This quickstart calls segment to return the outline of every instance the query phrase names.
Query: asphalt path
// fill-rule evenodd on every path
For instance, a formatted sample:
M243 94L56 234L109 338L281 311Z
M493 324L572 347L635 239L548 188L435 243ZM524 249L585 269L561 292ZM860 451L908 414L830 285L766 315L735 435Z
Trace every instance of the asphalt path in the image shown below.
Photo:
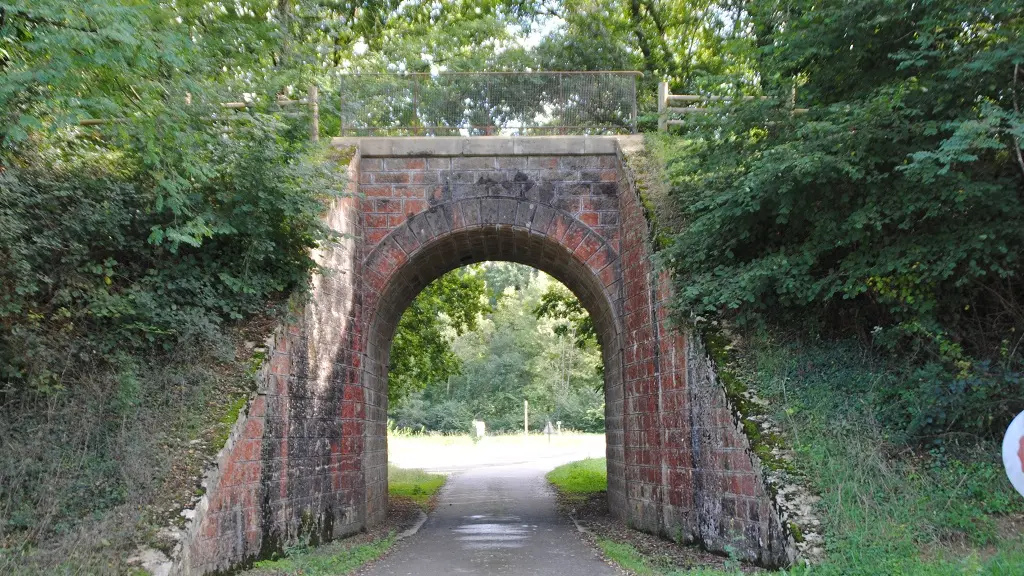
M614 576L622 573L604 562L597 551L581 539L573 522L556 510L555 493L543 477L557 462L552 459L539 459L534 461L507 465L475 467L452 475L438 496L437 506L417 533L401 541L383 558L361 573L370 576L422 575L427 576L480 575L524 576L529 575L588 576Z

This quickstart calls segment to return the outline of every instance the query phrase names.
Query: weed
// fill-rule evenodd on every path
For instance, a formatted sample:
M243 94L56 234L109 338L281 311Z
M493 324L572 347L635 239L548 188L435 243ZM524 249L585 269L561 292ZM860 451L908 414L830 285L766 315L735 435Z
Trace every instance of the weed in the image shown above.
M219 447L224 445L227 441L234 426L247 402L248 398L246 395L241 395L232 402L228 410L218 422L218 432L214 439L214 445Z
M648 559L629 544L616 542L611 540L603 539L596 542L600 548L607 557L615 562L621 567L639 576L654 576L658 573L652 568Z

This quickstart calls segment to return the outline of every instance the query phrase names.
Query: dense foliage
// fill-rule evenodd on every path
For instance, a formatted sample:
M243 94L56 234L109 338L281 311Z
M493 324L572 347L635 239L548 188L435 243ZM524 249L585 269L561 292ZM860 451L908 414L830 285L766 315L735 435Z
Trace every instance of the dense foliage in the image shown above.
M0 419L5 444L0 454L0 573L121 573L141 538L168 521L168 510L188 504L209 451L219 449L246 393L248 356L237 358L233 322L266 312L290 293L302 291L315 267L308 249L331 238L320 222L322 200L338 193L343 182L337 160L310 142L306 121L287 117L273 104L274 96L310 74L300 63L282 64L286 43L274 19L251 17L273 11L274 3L226 8L192 1L169 4L108 0L78 4L54 0L0 1ZM237 100L253 94L253 107L227 115L219 103ZM82 119L107 119L107 124L79 126Z
M560 336L568 336L578 347L583 348L596 342L597 337L592 318L579 300L564 286L553 284L541 295L540 301L535 307L533 311L539 318L548 318L560 320L554 327L555 333Z
M0 231L0 282L4 289L0 297L0 373L10 385L46 390L65 385L59 375L81 362L92 363L115 353L171 345L182 340L213 337L222 321L263 311L268 297L304 285L313 266L308 250L327 235L319 221L320 202L309 190L329 190L331 184L301 159L302 149L277 138L273 126L266 130L255 127L238 131L248 139L223 141L210 155L217 168L208 181L192 184L190 197L209 206L204 216L216 231L204 239L179 243L154 239L176 220L171 210L154 210L154 193L140 173L114 163L74 156L75 142L69 142L61 159L52 150L8 168L0 177L0 216L6 224Z
M541 431L548 420L562 422L563 427L589 431L604 431L604 408L601 375L595 367L600 365L600 352L594 338L577 340L572 334L573 321L583 321L585 311L572 317L548 316L535 312L546 295L556 293L577 310L583 310L568 290L545 275L522 265L492 262L484 264L479 276L487 279L487 287L496 304L479 317L473 326L459 335L452 329L446 330L442 342L450 348L440 350L451 362L454 370L420 382L420 387L404 386L389 412L396 426L417 431L468 432L473 420L483 420L490 431L517 431L523 427L523 400L529 401L531 428ZM436 285L451 282L449 274L428 287L416 300L424 299L428 308ZM415 302L401 320L421 317ZM395 376L397 362L402 362L393 347L390 379ZM422 326L418 322L408 327Z
M1021 250L1024 245L1024 163L1020 158L1024 119L1018 103L1024 94L1023 10L1018 2L927 2L910 4L878 0L836 3L755 1L748 4L749 44L767 101L727 105L686 127L684 140L669 143L676 204L684 208L686 225L663 254L663 261L676 272L680 310L697 321L726 318L745 323L797 321L820 335L853 333L916 359L905 381L888 389L901 414L894 416L911 435L928 437L959 432L987 435L1001 432L1011 416L1024 407L1024 384L1021 379L1024 308L1021 304ZM805 115L790 113L792 89L798 88L797 106L810 109Z
M403 313L392 342L390 356L388 382L388 397L391 404L397 405L408 395L422 389L431 383L444 381L460 372L461 364L451 347L451 338L477 329L479 316L489 310L486 295L487 287L478 266L470 266L449 272L426 287Z
M321 198L337 193L342 181L334 163L308 143L308 132L301 122L287 122L263 104L227 123L218 121L215 111L231 83L222 77L224 36L189 37L189 24L208 17L182 9L180 26L164 8L96 2L71 11L61 2L0 5L2 54L0 188L0 377L7 387L52 390L69 385L79 365L97 366L114 353L167 348L182 340L213 337L222 322L265 310L267 299L304 285L314 265L308 250L329 236L320 221ZM260 42L268 26L236 15L217 18L220 34ZM74 126L82 117L125 118L124 122L86 128ZM259 61L242 55L236 63L258 69ZM257 81L242 83L252 89L267 87Z

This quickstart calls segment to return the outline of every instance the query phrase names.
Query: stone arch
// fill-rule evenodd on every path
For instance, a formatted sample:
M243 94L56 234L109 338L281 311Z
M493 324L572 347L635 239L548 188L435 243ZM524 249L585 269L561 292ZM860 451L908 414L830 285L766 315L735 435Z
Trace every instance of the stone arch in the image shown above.
M609 502L615 514L625 514L625 486L622 423L623 382L620 262L617 252L601 235L569 213L544 204L520 198L464 198L439 204L411 217L382 240L368 253L362 265L364 281L364 339L361 382L368 399L364 469L366 476L367 520L373 522L386 509L386 446L377 440L386 436L387 375L391 341L403 312L421 290L441 275L462 266L486 260L501 260L522 263L546 272L567 286L593 316L601 347L605 378L607 451L609 475Z

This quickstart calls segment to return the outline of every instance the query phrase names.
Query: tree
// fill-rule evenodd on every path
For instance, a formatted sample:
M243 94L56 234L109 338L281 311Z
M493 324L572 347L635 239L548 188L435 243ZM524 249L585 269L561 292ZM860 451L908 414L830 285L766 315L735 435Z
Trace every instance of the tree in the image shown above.
M813 329L828 334L856 334L919 358L923 369L906 416L911 433L935 432L966 425L980 433L995 433L1019 408L1020 334L1024 327L1019 280L1024 236L1024 167L1020 159L1024 117L1019 109L1022 85L1024 15L1018 2L934 2L910 4L885 0L862 0L840 3L764 1L749 2L750 28L766 35L756 39L758 72L769 100L722 106L720 113L694 120L671 160L678 205L685 207L686 225L660 257L675 273L679 308L694 320L812 322ZM787 106L795 83L799 83L798 105L810 108L806 115L792 115ZM997 416L980 406L980 397L1003 407Z
M532 310L538 319L546 318L557 321L554 327L555 333L562 337L570 336L570 340L578 347L583 348L589 343L596 343L597 339L596 331L591 317L580 301L563 285L552 283L542 295L539 303Z
M539 271L528 266L507 262L489 262L484 266L483 271L492 305L496 304L506 292L506 289L511 288L517 294L525 292L537 278Z
M388 398L391 404L398 406L406 396L431 384L444 381L460 372L462 364L451 348L451 338L476 329L479 316L489 310L486 298L486 286L479 267L471 266L455 270L434 281L417 296L403 314L393 340L390 357Z
M541 295L555 287L560 291L569 292L549 277L526 266L509 263L490 262L482 265L484 277L511 278L532 278L531 282L507 285L493 308L483 315L475 327L456 337L451 331L451 350L461 369L447 378L435 378L399 402L390 413L399 426L444 431L466 431L474 418L486 420L489 429L510 431L522 429L522 400L530 401L532 420L530 425L540 429L547 419L563 421L565 426L583 430L598 431L603 429L601 376L593 367L600 362L600 351L592 338L578 348L571 338L558 335L555 331L561 321L535 315L532 311L539 305Z

